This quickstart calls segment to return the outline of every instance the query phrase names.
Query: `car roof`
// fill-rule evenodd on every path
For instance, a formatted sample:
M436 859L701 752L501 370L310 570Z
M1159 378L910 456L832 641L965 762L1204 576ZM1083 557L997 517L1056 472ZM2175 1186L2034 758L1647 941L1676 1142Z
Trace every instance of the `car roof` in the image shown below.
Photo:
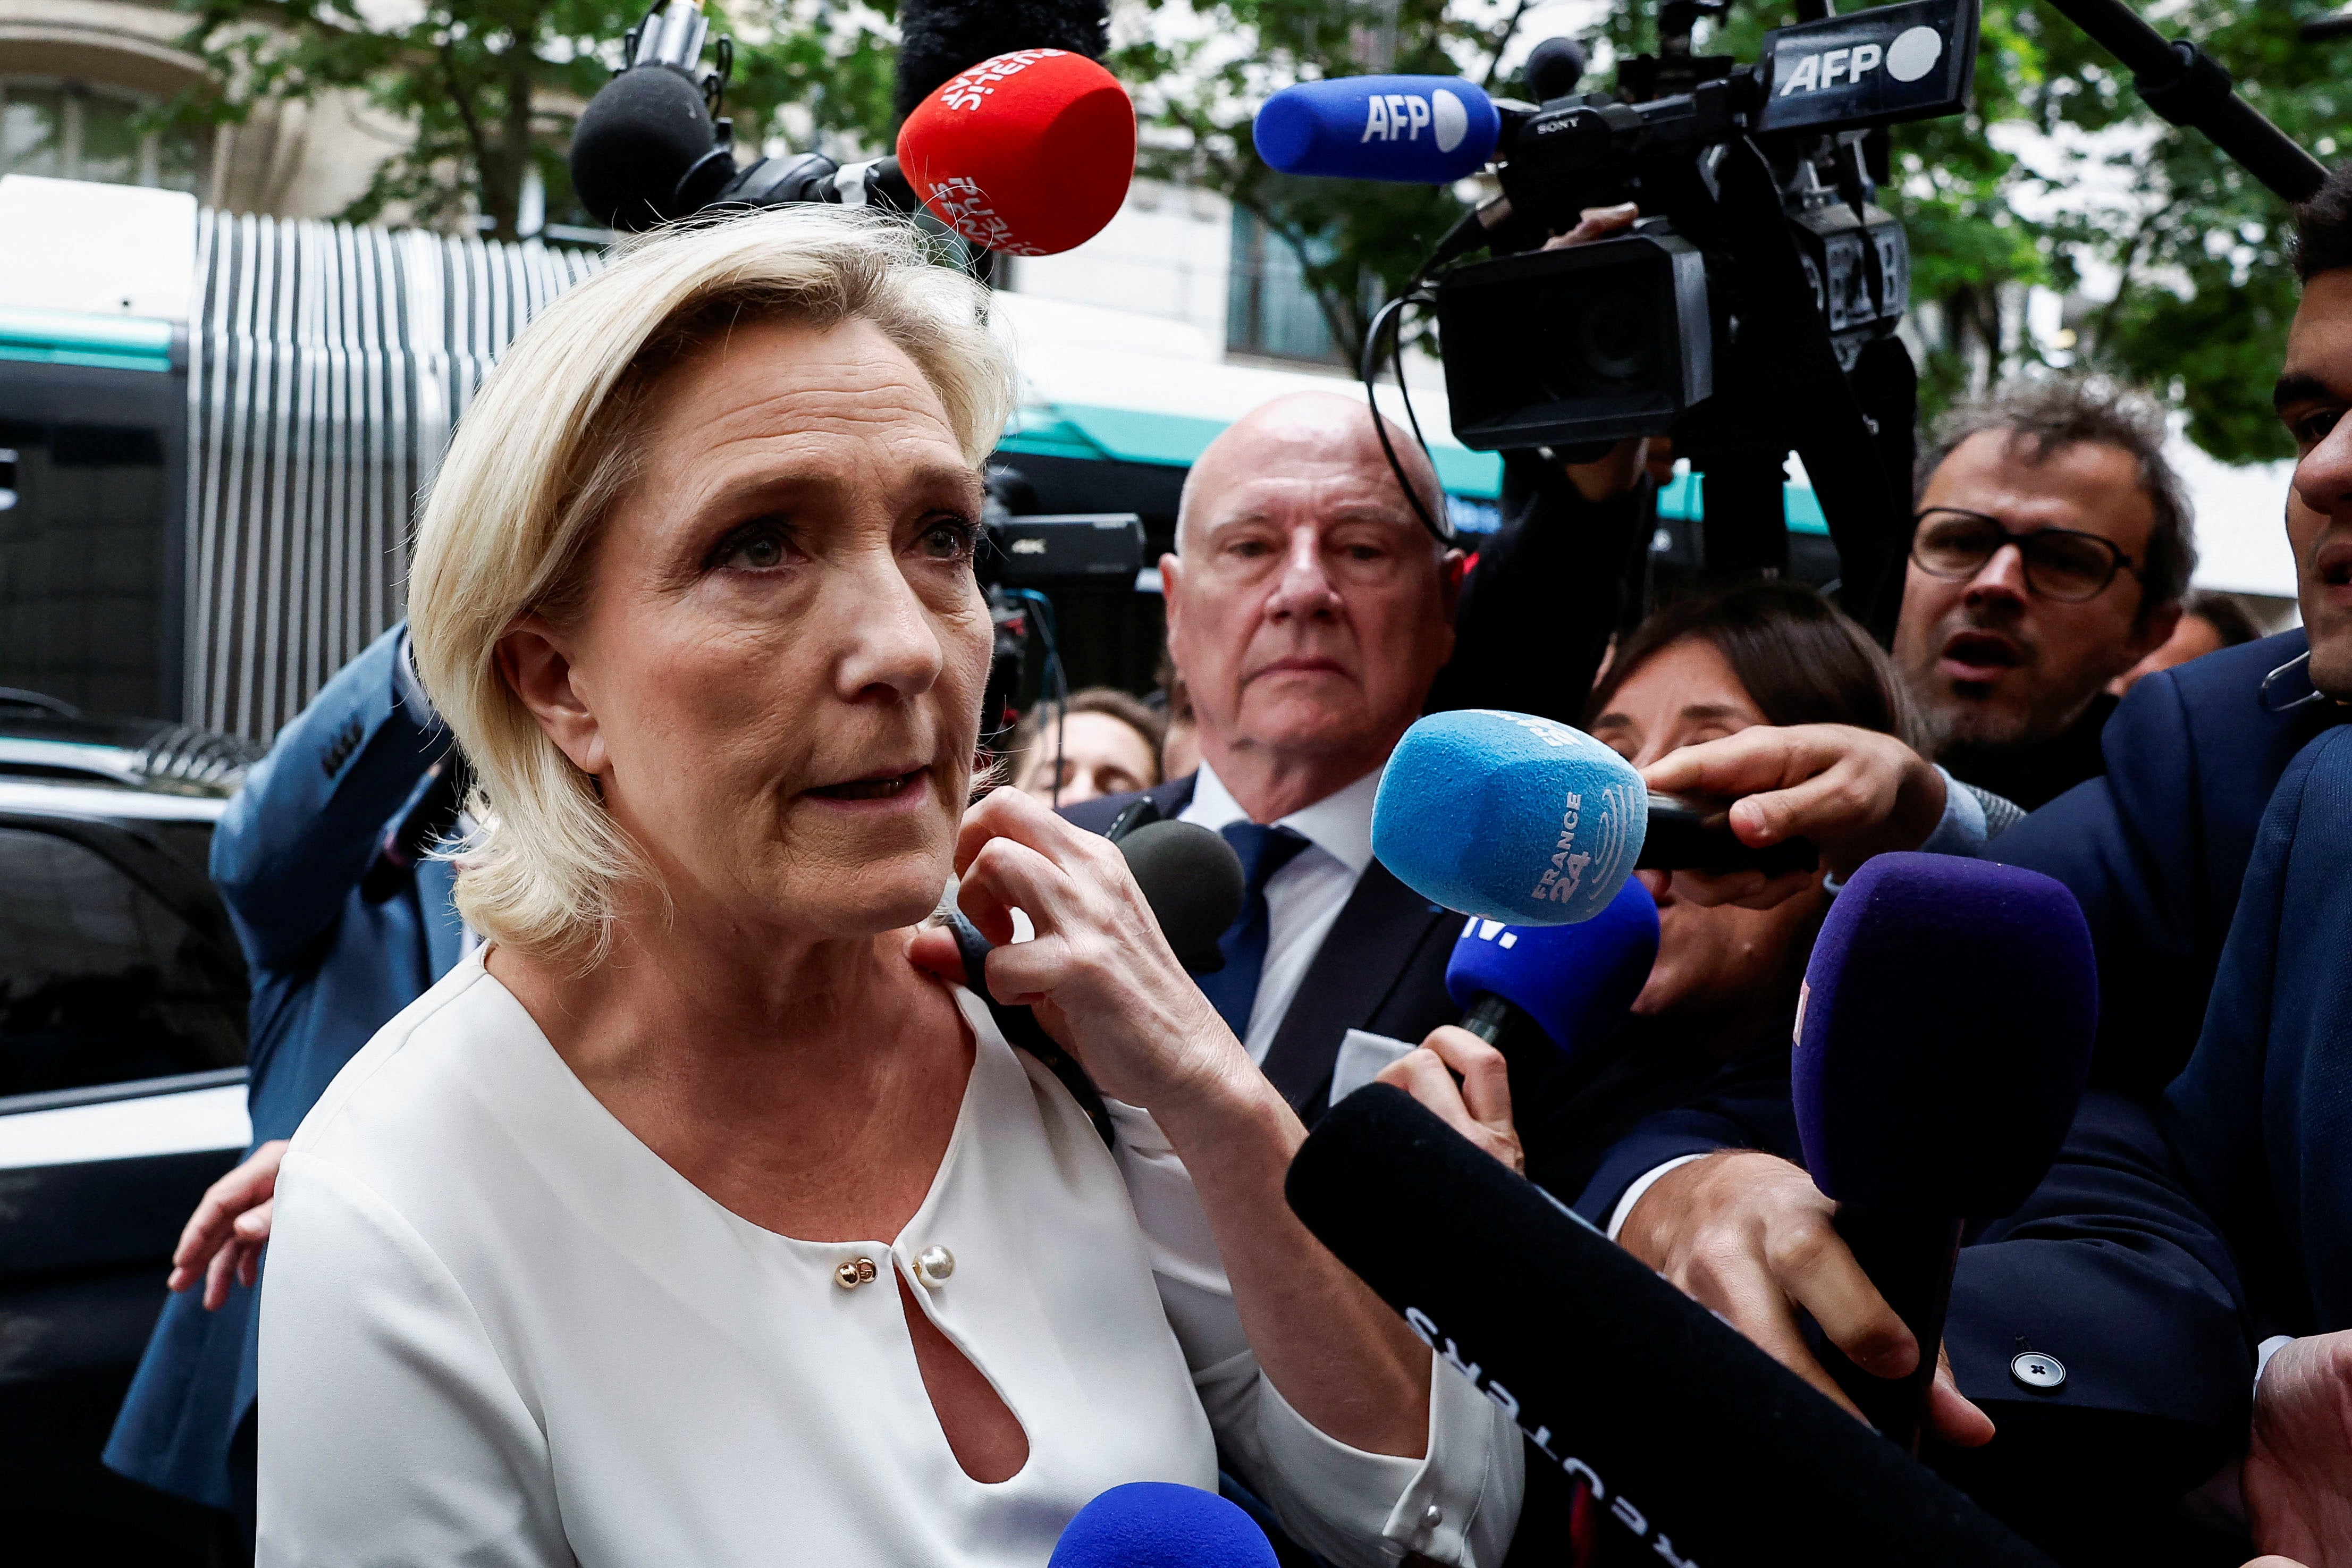
M263 752L262 747L240 738L164 721L128 717L84 715L66 704L33 693L0 689L0 803L11 809L63 810L76 815L212 820Z

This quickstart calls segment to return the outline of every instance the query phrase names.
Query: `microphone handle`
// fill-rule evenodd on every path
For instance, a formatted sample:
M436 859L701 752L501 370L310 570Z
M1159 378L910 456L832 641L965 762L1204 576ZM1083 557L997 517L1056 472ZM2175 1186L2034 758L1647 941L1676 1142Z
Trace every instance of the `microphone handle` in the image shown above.
M1540 1072L1549 1071L1547 1092L1572 1096L1587 1088L1622 1055L1621 1051L1561 1047L1525 1008L1496 994L1484 991L1475 995L1460 1026L1496 1047L1511 1066L1527 1065Z
M1833 1224L1865 1274L1912 1333L1921 1351L1918 1363L1911 1374L1899 1379L1882 1378L1864 1372L1829 1345L1823 1347L1825 1366L1874 1426L1909 1455L1917 1455L1925 1423L1927 1401L1938 1358L1964 1222L1875 1209L1848 1202L1840 1204Z

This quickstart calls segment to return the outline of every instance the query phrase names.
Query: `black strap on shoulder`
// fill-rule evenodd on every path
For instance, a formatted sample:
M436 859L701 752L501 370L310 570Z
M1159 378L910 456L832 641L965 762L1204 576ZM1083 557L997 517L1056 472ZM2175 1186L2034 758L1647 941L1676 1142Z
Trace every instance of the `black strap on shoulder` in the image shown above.
M1107 1148L1116 1149L1116 1133L1102 1096L1080 1065L1045 1033L1031 1008L1000 1004L988 990L983 970L992 945L961 911L950 909L948 916L963 963L968 988L983 1002L1007 1042L1034 1057L1055 1077L1090 1120Z

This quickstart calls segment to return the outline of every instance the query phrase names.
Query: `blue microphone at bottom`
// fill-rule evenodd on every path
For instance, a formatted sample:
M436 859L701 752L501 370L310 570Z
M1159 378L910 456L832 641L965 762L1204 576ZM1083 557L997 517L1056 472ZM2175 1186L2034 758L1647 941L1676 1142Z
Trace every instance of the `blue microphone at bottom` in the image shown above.
M1063 1531L1049 1560L1048 1568L1278 1568L1277 1558L1265 1533L1240 1507L1217 1494L1174 1483L1139 1481L1108 1489L1081 1509Z

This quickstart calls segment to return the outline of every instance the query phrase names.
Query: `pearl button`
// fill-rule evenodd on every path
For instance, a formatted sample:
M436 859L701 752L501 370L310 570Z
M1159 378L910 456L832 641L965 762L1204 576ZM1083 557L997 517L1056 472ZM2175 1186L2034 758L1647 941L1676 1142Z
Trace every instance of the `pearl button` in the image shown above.
M916 1271L919 1279L928 1287L937 1288L952 1276L955 1268L955 1258L947 1247L935 1244L922 1250L916 1258Z
M835 1277L839 1287L845 1289L852 1289L874 1280L877 1276L878 1270L873 1259L866 1256L845 1261L835 1269Z
M1444 1522L1444 1511L1439 1505L1433 1503L1425 1508L1423 1517L1423 1522L1425 1528L1435 1529Z

